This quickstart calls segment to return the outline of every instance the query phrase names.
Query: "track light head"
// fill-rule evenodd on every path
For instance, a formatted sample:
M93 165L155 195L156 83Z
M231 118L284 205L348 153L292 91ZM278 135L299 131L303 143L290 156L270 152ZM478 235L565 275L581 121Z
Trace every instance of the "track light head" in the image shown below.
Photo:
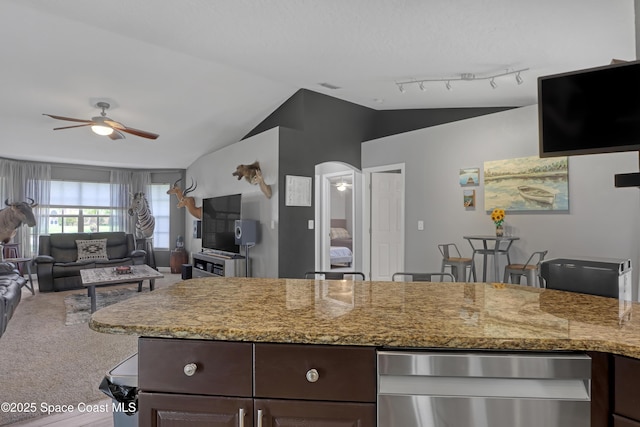
M405 90L403 85L402 84L398 84L398 89L401 93L405 93Z
M490 83L491 87L494 89L498 88L497 87L497 85L494 78L491 78Z
M425 90L426 92L426 89L424 85L424 82L419 82L419 89L424 92Z
M518 85L521 85L523 82L523 80L521 76L520 77L520 72L518 72L515 77L515 79Z
M446 81L446 82L445 86L447 90L452 90L452 85L451 87L450 81Z

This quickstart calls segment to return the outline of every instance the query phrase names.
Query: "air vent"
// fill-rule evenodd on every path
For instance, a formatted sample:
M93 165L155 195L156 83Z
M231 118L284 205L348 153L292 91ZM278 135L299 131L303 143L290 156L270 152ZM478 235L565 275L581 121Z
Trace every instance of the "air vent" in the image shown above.
M325 83L319 83L319 85L332 90L340 89L340 87L334 85L329 83L323 82Z

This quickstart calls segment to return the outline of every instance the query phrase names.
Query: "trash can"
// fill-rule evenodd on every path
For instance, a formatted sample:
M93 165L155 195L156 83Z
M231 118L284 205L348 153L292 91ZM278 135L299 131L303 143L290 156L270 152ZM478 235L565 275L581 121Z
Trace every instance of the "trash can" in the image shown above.
M630 259L588 258L576 259L558 258L543 261L541 265L541 276L545 279L547 288L552 289L570 291L606 297L619 298L621 315L630 308L632 299L632 268Z
M110 370L100 384L99 389L108 396L112 398L112 407L114 427L138 427L137 401L138 369L138 354L136 353L123 361Z

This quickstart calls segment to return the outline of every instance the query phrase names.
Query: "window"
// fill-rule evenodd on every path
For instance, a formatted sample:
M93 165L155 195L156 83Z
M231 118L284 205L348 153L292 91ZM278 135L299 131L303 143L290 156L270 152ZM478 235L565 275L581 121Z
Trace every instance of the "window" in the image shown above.
M49 222L49 233L101 232L118 231L113 229L111 222L112 209L110 205L110 183L95 183L64 181L51 181L50 203L48 208Z
M50 203L48 209L50 233L102 232L123 231L114 228L112 221L114 210L111 206L111 185L107 183L99 183L64 181L52 181ZM147 198L153 215L155 219L154 248L170 248L170 195L166 194L170 184L152 184ZM116 209L122 211L121 215L127 215L128 206Z
M49 211L49 233L56 233L96 232L105 232L114 231L111 222L111 209L70 207L50 206Z
M150 194L148 196L148 201L151 206L151 211L155 219L154 240L154 248L161 248L166 249L170 248L170 195L166 193L170 189L170 184L153 184L149 186L150 190Z

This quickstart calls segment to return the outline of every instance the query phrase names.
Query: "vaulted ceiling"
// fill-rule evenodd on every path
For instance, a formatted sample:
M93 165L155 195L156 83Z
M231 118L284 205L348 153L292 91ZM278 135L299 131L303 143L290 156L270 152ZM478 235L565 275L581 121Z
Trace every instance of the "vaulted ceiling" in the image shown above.
M487 106L522 106L536 103L538 76L609 64L612 58L631 60L636 58L634 0L540 0L533 2L506 0L280 0L268 1L240 0L3 0L0 4L0 112L2 157L40 161L140 168L186 168L199 156L236 142L300 88L306 88L375 109L410 109ZM155 141L127 134L125 139L114 141L94 134L86 127L52 131L56 127L76 124L45 117L42 113L86 119L99 115L98 100L112 104L107 116L130 127L161 134ZM495 90L484 77L524 68L522 84L517 84L513 75L497 77ZM397 81L441 79L424 84L424 92L415 84L404 85L405 93L398 91ZM476 80L458 80L462 74L473 74ZM451 79L452 91L445 88L446 79Z

